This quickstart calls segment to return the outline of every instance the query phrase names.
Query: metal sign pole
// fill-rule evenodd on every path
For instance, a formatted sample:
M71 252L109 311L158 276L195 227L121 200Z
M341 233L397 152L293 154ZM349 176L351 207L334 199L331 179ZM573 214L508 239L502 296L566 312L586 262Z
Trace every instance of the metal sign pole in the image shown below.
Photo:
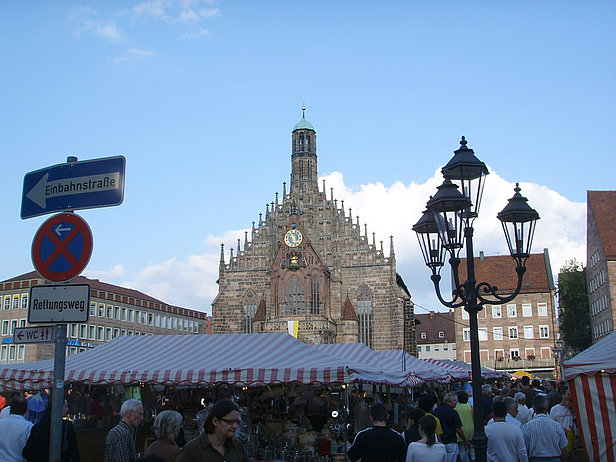
M55 326L54 333L54 341L55 345L54 358L54 371L52 389L50 442L49 453L49 462L61 462L62 436L62 425L64 398L65 357L67 338L67 324L60 324Z

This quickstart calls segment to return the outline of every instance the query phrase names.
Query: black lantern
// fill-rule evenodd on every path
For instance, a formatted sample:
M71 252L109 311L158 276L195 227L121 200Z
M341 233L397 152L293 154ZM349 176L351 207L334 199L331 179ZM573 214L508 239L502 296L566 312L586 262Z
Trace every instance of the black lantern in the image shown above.
M421 218L412 228L417 234L420 246L426 265L431 269L433 274L438 274L444 263L444 248L441 240L439 236L439 231L433 216L428 210L425 210Z
M476 157L473 150L467 147L467 141L463 135L460 142L461 147L454 152L454 156L441 170L444 178L449 179L459 185L462 194L466 196L470 200L472 205L468 211L468 219L471 220L478 215L485 182L485 176L489 173L485 164Z
M497 214L498 219L501 221L511 256L515 259L518 265L523 265L523 262L529 257L536 224L539 218L539 214L527 204L528 200L520 194L521 190L516 182L515 192L513 197L509 199L509 202L502 211Z
M452 183L449 179L445 179L442 185L437 188L438 192L427 202L427 209L433 216L444 248L448 250L452 257L456 257L463 245L462 239L462 235L465 224L465 212L471 207L471 203L469 199L458 191L458 186Z

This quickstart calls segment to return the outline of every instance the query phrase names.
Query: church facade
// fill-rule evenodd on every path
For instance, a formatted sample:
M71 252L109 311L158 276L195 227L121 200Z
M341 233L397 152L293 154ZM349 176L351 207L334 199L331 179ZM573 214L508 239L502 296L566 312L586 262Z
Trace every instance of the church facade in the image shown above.
M219 269L219 292L212 305L212 333L240 333L285 332L291 329L297 337L310 344L362 342L377 350L403 349L416 356L413 306L409 292L397 271L393 240L390 235L389 256L385 256L382 240L377 248L374 234L370 243L366 224L362 233L359 217L354 221L351 210L345 211L344 202L334 199L332 189L328 199L323 182L323 191L319 189L317 173L316 131L303 115L292 131L291 177L289 192L284 182L282 196L266 206L265 215L259 214L258 225L253 221L252 230L245 233L243 248L239 239L236 250L231 249L227 261L222 244Z

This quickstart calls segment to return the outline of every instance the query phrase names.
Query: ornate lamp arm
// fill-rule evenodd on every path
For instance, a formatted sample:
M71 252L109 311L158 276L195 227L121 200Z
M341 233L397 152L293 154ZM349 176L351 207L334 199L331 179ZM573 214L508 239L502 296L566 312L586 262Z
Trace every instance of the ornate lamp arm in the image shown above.
M434 274L430 277L434 284L437 297L441 303L445 306L449 308L456 308L464 305L465 301L460 297L457 290L454 292L454 296L451 301L445 301L441 294L440 287L440 282L441 276L437 274ZM456 303L456 300L460 300L460 301Z
M521 289L523 280L523 276L526 270L526 267L517 265L516 271L518 279L516 288L512 294L507 296L501 296L497 293L499 289L497 286L493 286L486 282L480 282L477 286L477 297L481 302L481 304L492 304L496 303L501 304L511 301L518 295ZM495 299L490 299L482 296L481 292L491 295Z

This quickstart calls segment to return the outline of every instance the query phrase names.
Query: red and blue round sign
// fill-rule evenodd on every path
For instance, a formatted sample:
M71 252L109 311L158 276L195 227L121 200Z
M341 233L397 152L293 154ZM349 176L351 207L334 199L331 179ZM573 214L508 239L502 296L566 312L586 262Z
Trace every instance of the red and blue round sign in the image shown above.
M54 282L65 282L69 281L81 273L88 263L92 253L93 243L92 233L87 223L81 218L73 213L62 213L53 216L43 223L35 235L32 246L32 261L39 274L46 280Z

